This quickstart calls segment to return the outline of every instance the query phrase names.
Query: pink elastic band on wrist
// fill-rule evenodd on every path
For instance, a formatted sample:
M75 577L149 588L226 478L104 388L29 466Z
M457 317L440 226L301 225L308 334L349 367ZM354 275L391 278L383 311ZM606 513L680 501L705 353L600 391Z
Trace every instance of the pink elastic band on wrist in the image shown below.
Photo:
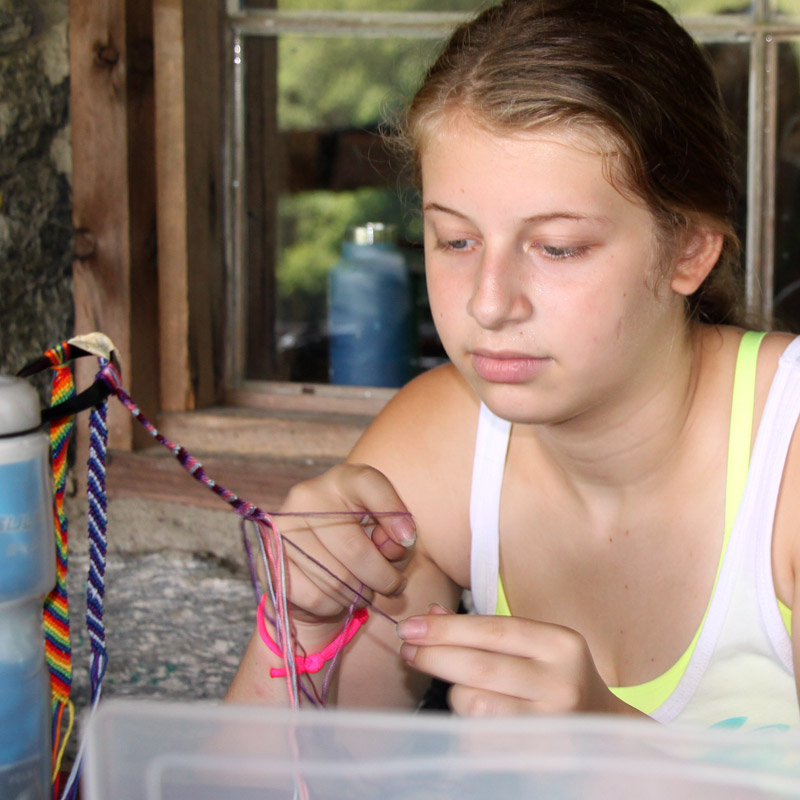
M320 652L304 656L295 656L296 669L298 674L313 673L319 672L327 661L331 660L337 652L350 642L360 628L369 618L368 608L361 608L356 610L350 620L339 634ZM264 594L258 608L257 626L261 638L270 650L280 657L284 656L267 629L265 612L266 594ZM287 673L285 668L270 668L270 677L284 677Z

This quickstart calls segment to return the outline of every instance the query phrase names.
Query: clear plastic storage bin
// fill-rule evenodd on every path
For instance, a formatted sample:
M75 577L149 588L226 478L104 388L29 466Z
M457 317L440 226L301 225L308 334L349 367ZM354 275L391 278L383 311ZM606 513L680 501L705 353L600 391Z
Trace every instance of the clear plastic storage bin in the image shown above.
M104 702L89 724L84 791L87 800L268 800L272 798L306 798L310 800L413 799L503 800L507 798L679 800L748 800L752 798L800 798L800 738L794 734L773 732L691 731L663 727L651 722L592 716L464 719L445 715L303 711L116 700Z

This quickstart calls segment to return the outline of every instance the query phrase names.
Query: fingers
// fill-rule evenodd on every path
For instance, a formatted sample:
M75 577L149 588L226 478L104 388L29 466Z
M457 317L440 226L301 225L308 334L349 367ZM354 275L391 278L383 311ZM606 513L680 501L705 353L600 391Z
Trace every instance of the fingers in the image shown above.
M583 708L580 693L560 682L553 682L552 686L542 689L537 697L517 697L502 693L456 684L451 687L448 694L448 701L453 712L463 716L506 716L535 713L542 714L560 714L588 709ZM620 708L618 713L628 713L630 709Z
M388 479L375 469L361 465L344 464L336 467L319 477L294 486L277 518L290 562L291 599L295 608L306 611L308 616L328 617L339 613L350 604L357 590L370 599L373 591L385 596L394 596L404 590L406 579L401 571L410 556L417 532L413 520Z
M413 519L407 516L399 516L397 517L381 517L381 524L375 524L371 537L374 544L385 558L393 563L405 562L409 557L416 539L416 533L414 527ZM392 537L387 531L387 527L392 531Z
M450 697L454 711L467 714L482 714L590 710L604 710L609 692L597 673L584 639L576 632L560 626L518 618L438 614L432 611L429 615L408 618L398 625L398 633L404 642L401 648L401 657L415 668L455 684Z
M556 660L571 659L586 647L583 638L571 629L556 625L523 618L486 615L444 615L429 613L428 615L411 617L398 624L398 635L409 644L422 645L453 645L546 660Z
M519 703L528 706L530 710L544 710L547 706L555 688L549 678L548 671L526 658L473 649L443 645L422 647L404 644L401 649L401 655L405 661L423 672L483 694L490 693L518 699Z
M294 563L290 573L288 598L294 611L294 618L303 621L312 621L316 619L329 619L341 617L352 602L356 599L356 607L362 607L372 599L373 592L365 587L359 588L359 582L341 565L336 565L331 570L339 580L312 565L311 567L295 568ZM364 598L357 598L356 591ZM306 560L300 555L297 560Z
M537 710L544 713L544 707L537 708L528 700L501 693L489 691L459 684L453 684L448 693L448 702L453 712L463 716L505 716L528 713Z
M394 561L407 558L409 549L416 542L416 528L413 518L388 479L379 471L366 465L342 464L333 468L318 478L299 484L292 488L282 511L293 513L317 511L335 513L338 508L345 514L362 513L361 525L387 560Z
M348 519L329 521L321 524L318 519L307 519L306 535L299 537L297 531L288 537L293 543L300 538L303 552L292 553L291 558L296 565L315 580L320 580L323 587L329 583L330 575L323 569L322 565L335 574L339 580L352 585L354 580L356 586L360 583L385 596L395 595L404 588L406 580L403 574L383 556L366 534L357 520Z
M333 472L336 487L343 503L353 510L364 511L375 525L370 537L386 559L393 561L402 560L408 557L408 548L412 547L416 540L416 527L413 519L389 480L380 472L367 465L345 464Z

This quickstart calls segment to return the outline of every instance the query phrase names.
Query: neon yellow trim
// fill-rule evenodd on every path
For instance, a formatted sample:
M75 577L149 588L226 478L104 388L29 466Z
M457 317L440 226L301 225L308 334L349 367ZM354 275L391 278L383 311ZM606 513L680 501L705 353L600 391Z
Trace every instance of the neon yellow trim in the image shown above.
M749 467L755 394L756 367L759 347L765 333L751 331L744 334L740 343L735 370L731 414L726 484L725 527L721 551L711 595L713 597L729 538L744 491ZM651 714L672 694L684 673L700 635L708 612L707 607L702 620L689 646L672 667L656 678L638 685L622 687L609 687L614 694L628 704L645 713ZM511 616L510 610L500 576L498 576L498 596L495 614ZM792 612L778 601L785 622Z
M788 607L778 598L778 607L782 618L788 633L791 637L792 627L792 609Z
M724 556L725 548L743 495L749 468L755 398L756 371L759 346L766 333L750 331L744 334L740 344L734 379L728 454L725 517L725 533L722 553Z
M637 685L622 687L609 687L610 691L627 704L646 714L651 714L664 703L676 688L687 667L696 645L703 627L702 622L692 641L687 649L674 665L659 676L647 682Z
M495 615L502 616L512 616L502 582L502 581L498 575L498 591Z

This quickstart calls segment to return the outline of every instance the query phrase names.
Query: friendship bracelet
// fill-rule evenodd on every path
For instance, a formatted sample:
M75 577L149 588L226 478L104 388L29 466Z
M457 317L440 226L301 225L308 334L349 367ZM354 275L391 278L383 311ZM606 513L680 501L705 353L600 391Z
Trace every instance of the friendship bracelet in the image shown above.
M304 656L295 656L297 674L316 673L346 645L350 642L360 628L369 618L369 610L365 607L356 610L350 620L339 634L320 652ZM257 627L262 640L275 655L283 658L283 654L267 629L265 621L266 617L266 601L267 597L266 592L262 597L258 607ZM270 677L282 677L286 675L286 668L270 668Z

